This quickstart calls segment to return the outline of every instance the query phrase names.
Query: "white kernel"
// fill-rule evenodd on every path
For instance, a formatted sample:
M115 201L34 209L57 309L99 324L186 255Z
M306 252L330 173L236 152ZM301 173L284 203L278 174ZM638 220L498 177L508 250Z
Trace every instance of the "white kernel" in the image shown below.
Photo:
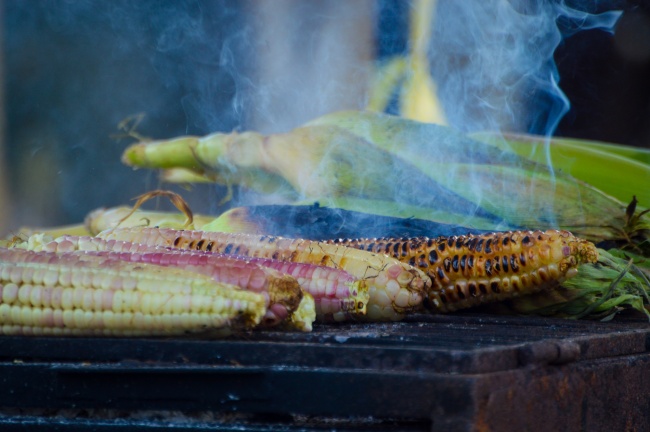
M0 304L0 323L4 324L10 322L11 320L11 306L7 304L3 303L4 304Z
M17 285L13 283L8 284L4 285L2 293L2 299L3 303L10 304L14 303L18 297L18 293L19 289Z
M67 309L63 311L62 315L62 319L64 327L71 329L75 327L74 314L74 313L72 309Z
M27 284L20 286L18 293L18 297L19 303L24 304L31 304L30 301L30 296L32 288L32 286Z

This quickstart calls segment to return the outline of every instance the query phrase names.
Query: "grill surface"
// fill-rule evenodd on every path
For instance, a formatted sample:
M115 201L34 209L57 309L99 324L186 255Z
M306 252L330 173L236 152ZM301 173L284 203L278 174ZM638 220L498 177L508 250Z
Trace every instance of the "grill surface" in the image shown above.
M420 316L401 323L318 325L311 334L269 332L247 333L231 339L216 341L167 339L102 339L0 338L0 405L6 408L0 422L4 430L58 430L62 426L98 430L152 430L163 424L182 430L202 429L221 430L229 424L248 430L335 429L340 430L383 429L424 430L444 427L448 430L566 430L629 430L630 425L644 431L650 427L650 415L645 408L650 402L650 327L646 321L629 319L610 323L463 314L444 316ZM162 415L141 413L183 412L183 422L172 424ZM83 410L67 417L61 415L61 409Z

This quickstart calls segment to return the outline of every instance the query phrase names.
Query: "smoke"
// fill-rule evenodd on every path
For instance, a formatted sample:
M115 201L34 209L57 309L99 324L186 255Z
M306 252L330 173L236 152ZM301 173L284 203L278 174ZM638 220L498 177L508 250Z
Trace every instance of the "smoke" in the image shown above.
M471 1L444 1L439 1L430 50L431 66L448 119L453 126L464 131L493 130L523 132L546 135L552 134L563 115L567 112L569 103L559 86L559 78L553 55L563 39L578 31L597 28L611 32L622 12L612 11L595 14L571 7L565 1L501 0Z

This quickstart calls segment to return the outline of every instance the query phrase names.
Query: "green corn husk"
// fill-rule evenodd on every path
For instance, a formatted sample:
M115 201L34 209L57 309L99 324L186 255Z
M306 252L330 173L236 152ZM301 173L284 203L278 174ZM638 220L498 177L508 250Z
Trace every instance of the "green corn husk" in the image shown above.
M489 144L494 145L504 151L512 151L526 158L539 163L546 163L549 159L555 170L561 170L593 186L623 202L629 202L635 195L643 208L650 208L650 151L617 145L559 138L548 139L540 136L509 134L485 133L472 134L472 137Z
M650 320L650 281L647 274L650 269L642 270L648 260L629 258L623 251L614 251L612 253L599 249L599 261L595 264L583 264L578 269L578 275L565 281L560 288L510 300L497 307L500 312L513 312L519 314L550 316L576 319L585 318L608 320L625 309L632 309L644 313Z
M442 222L449 221L483 229L528 228L534 229L557 228L566 229L593 242L644 241L648 238L643 228L630 237L624 203L560 170L550 171L546 166L495 146L471 139L449 128L377 113L350 111L328 114L288 133L265 136L254 132L211 135L201 139L192 137L136 144L125 151L123 159L127 164L138 167L161 168L178 167L199 170L229 184L240 184L258 190L271 189L265 178L282 178L296 194L293 202L318 200L322 205L397 217L415 217ZM283 194L280 203L289 202ZM638 225L648 218L643 216Z
M604 193L598 189L559 170L551 171L544 165L511 151L471 139L446 127L416 122L392 116L367 112L348 111L329 114L307 123L311 125L331 124L345 129L374 143L379 147L401 158L408 160L443 186L455 192L501 218L513 226L540 228L561 227L595 242L620 239L625 226L624 203Z
M240 184L261 191L268 189L268 185L256 184L268 178L282 177L303 200L319 200L325 205L330 205L329 200L346 197L380 200L442 211L459 216L470 215L490 219L496 223L502 222L499 218L450 191L419 170L409 160L397 158L367 140L334 125L322 125L299 128L283 134L263 135L252 132L225 134L215 134L199 139L193 137L181 138L164 141L139 143L126 149L123 155L123 162L135 167L168 169L172 168L199 169L227 183Z

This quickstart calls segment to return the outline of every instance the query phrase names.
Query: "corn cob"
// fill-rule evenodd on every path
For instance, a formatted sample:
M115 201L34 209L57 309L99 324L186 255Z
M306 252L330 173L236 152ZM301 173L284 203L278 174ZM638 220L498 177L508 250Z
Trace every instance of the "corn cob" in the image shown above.
M242 234L230 234L211 232L142 228L107 230L97 236L109 240L117 240L187 249L206 250L214 252L295 262L301 262L336 268L346 271L358 279L366 281L369 296L366 313L368 319L373 320L400 319L404 314L420 309L426 292L431 284L430 279L420 270L382 254L370 253L336 245L300 239ZM360 302L358 306L366 306Z
M598 261L598 252L593 244L578 238L566 231L547 230L549 231L516 231L476 235L441 237L434 239L424 237L409 239L342 239L331 241L331 243L389 255L424 270L433 282L429 292L427 305L437 311L446 312L474 306L480 303L502 300L558 286L562 281L577 274L577 266L582 263Z
M6 259L12 262L48 262L52 257L73 264L82 264L86 262L96 266L106 266L109 261L122 261L136 263L144 263L177 268L211 277L214 281L234 286L261 294L265 297L267 304L267 312L261 324L266 327L277 325L284 320L299 307L302 296L301 287L296 279L277 271L230 256L224 256L204 254L195 254L190 251L166 250L148 250L143 246L131 245L129 252L102 251L66 252L55 255L48 253L36 253L29 251L14 250L0 251L0 259ZM68 237L60 242L53 241L50 248L46 244L44 248L59 252L55 246L61 245L70 250L69 245L76 240L87 246L99 246L101 242L92 242L90 237ZM119 244L124 250L128 247L124 244Z
M262 258L246 258L251 264L277 270L296 279L303 291L310 294L315 302L315 316L322 321L345 321L360 313L365 313L368 297L366 282L355 278L347 272L334 268L302 263L288 262ZM98 237L89 237L63 236L45 244L35 241L30 243L38 250L62 253L76 251L86 251L90 252L107 251L120 252L127 255L134 254L135 257L152 252L163 252L167 254L184 254L189 261L194 254L205 262L206 256L222 257L227 260L235 260L240 261L245 258L209 252L175 249L164 246L156 246L117 240L108 240ZM223 280L223 282L233 283L247 289L251 288L232 281ZM126 261L134 257L125 256ZM305 304L303 307L312 307ZM307 312L302 311L303 316Z
M135 336L140 335L177 335L195 332L220 333L235 328L246 328L259 323L266 310L264 296L215 282L208 277L178 270L143 264L133 264L115 261L103 267L73 264L52 254L47 259L49 263L0 261L0 331L4 334L93 335Z

